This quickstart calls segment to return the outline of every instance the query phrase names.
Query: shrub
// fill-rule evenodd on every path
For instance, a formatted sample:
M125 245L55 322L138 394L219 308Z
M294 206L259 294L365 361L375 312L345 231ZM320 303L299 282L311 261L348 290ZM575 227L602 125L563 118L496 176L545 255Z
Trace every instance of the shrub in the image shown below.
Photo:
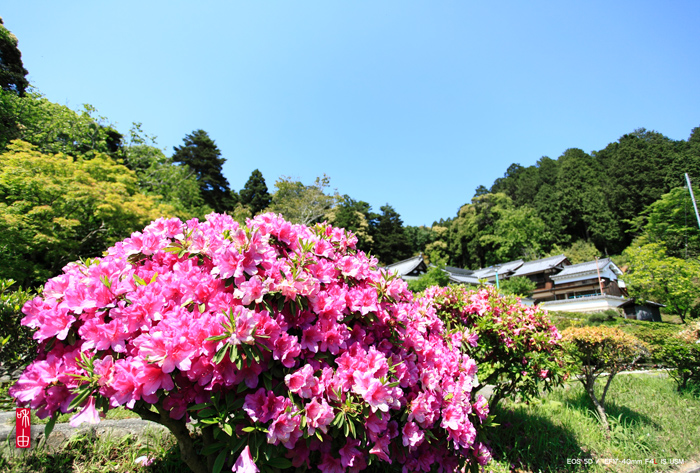
M617 310L613 309L608 309L608 310L597 312L592 314L588 316L587 325L591 325L594 326L603 323L612 321L619 317L620 315Z
M30 361L36 352L37 344L31 339L31 332L28 328L21 326L20 321L22 316L21 309L27 301L35 295L31 292L20 288L13 290L9 289L16 283L11 279L0 279L0 367L7 372L11 372Z
M564 340L568 345L569 353L576 361L581 374L580 380L593 403L605 428L609 429L604 407L606 394L615 375L626 366L633 363L647 351L645 344L635 337L616 328L601 326L596 327L589 327L567 328L562 335ZM600 399L595 394L595 382L604 372L609 374Z
M379 461L402 464L407 472L435 466L450 471L490 460L482 430L489 420L486 399L472 396L478 366L448 338L432 306L413 300L404 282L376 268L377 260L355 250L356 238L343 230L319 224L311 228L291 224L272 214L259 215L242 227L229 216L210 214L204 222L160 219L108 250L106 257L69 265L63 274L48 281L42 296L25 304L23 324L35 328L41 352L10 391L20 405L31 406L41 418L74 411L72 422L98 421L98 413L120 405L169 428L178 440L183 460L196 472L235 467L270 470L317 465L321 471L359 470ZM191 422L201 431L202 449L191 439L186 423Z
M689 384L693 384L700 385L700 322L696 322L691 327L671 338L667 341L662 350L662 355L664 360L672 369L668 374L676 381L679 391L688 388Z
M450 286L445 288L431 287L421 297L435 309L456 342L467 340L469 344L462 344L463 350L476 360L481 369L480 383L496 385L490 403L493 407L503 398L516 393L526 399L540 394L542 390L547 391L560 384L567 377L563 356L564 352L559 340L561 336L549 320L545 311L533 306L522 305L517 297L501 295L492 287L471 291L462 286Z

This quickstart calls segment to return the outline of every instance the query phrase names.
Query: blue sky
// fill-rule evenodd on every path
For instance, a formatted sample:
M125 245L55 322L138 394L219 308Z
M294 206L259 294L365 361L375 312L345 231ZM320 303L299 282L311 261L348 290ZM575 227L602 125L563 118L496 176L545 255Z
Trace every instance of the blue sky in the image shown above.
M470 201L478 184L489 187L514 161L528 167L544 156L556 158L572 146L591 153L641 126L675 139L686 139L700 121L700 2L694 1L494 1L352 1L297 2L285 1L52 1L24 0L5 3L0 12L6 27L17 36L31 83L51 100L77 109L84 103L92 104L124 134L137 121L170 155L186 134L201 128L211 135L227 160L223 171L234 189L240 190L256 167L262 172L271 191L278 176L293 176L308 184L325 172L338 192L370 203L375 211L388 202L401 214L405 224L420 225L455 216L459 206Z

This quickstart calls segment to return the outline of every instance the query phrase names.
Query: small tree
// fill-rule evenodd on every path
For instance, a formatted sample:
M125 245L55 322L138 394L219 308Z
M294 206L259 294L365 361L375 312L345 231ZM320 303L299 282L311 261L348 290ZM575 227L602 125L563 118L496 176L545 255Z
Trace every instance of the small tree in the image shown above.
M698 278L700 271L700 261L693 259L686 260L667 256L664 242L630 246L623 254L628 257L631 268L624 276L631 296L643 299L648 299L663 303L667 306L667 310L680 316L684 324L687 316L693 316L691 311L700 297L700 282Z
M562 335L564 341L568 343L568 352L576 361L577 367L582 375L579 379L594 405L604 427L610 430L604 406L605 398L614 376L629 364L634 364L647 350L646 345L635 337L616 328L601 326L597 327L572 327L565 330ZM608 378L599 399L595 392L595 384L597 379L607 371Z

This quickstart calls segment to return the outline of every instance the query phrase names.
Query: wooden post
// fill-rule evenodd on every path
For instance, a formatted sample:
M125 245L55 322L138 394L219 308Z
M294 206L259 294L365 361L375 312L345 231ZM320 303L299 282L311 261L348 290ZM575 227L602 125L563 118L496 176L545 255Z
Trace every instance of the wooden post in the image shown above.
M601 295L604 295L604 291L599 269L598 260L599 259L596 255L595 259L596 261L596 266L598 278L599 285L601 293Z

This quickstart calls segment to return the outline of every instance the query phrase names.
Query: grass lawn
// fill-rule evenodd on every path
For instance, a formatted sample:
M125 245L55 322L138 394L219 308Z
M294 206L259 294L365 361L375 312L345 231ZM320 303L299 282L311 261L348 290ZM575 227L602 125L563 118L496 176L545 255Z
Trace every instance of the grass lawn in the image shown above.
M614 378L606 402L606 408L612 431L603 430L593 410L590 401L579 382L572 382L537 401L526 404L509 401L498 407L497 420L500 424L493 438L494 461L487 470L495 472L520 471L524 472L605 471L643 472L669 470L675 460L682 460L686 463L700 460L700 390L679 393L673 381L660 374L641 374L619 375Z

